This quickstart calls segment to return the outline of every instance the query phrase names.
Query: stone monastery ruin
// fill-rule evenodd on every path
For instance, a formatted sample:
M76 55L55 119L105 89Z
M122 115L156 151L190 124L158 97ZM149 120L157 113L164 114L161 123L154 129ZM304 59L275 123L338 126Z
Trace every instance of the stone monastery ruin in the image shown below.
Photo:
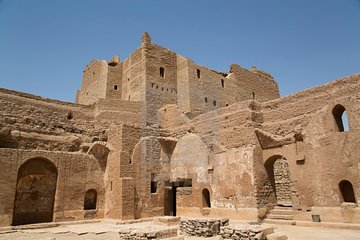
M188 59L160 46L153 44L149 35L144 32L141 46L122 62L117 56L109 61L95 60L85 67L81 89L77 92L76 103L67 103L0 88L0 169L0 226L102 218L127 220L158 216L228 217L234 219L277 221L312 221L360 223L360 96L360 75L355 75L280 98L277 83L271 75L254 67L250 71L232 63L229 73L218 72L199 65Z

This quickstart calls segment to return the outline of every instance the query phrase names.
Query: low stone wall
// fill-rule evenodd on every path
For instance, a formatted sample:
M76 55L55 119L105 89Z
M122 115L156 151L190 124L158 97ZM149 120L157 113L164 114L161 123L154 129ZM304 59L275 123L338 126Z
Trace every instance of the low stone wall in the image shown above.
M223 239L227 239L244 240L242 239L251 240L266 240L268 235L274 232L274 231L273 227L265 227L257 225L235 225L233 226L228 226L222 227L221 226L219 235L221 235Z
M219 235L224 239L251 240L266 240L268 235L274 233L274 228L257 225L247 225L249 224L241 225L229 225L229 218L217 219L200 219L180 218L180 231L185 235L195 236L202 237L211 237Z
M220 227L223 227L228 225L229 224L229 220L228 218L218 219L199 219L181 218L180 221L180 231L184 234L192 236L195 236L210 237L218 235L220 232Z

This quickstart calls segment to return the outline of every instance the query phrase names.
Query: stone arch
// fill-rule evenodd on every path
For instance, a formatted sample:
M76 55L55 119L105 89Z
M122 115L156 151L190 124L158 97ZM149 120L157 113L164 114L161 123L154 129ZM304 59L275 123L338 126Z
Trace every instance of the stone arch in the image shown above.
M349 202L356 203L355 195L354 192L353 187L350 181L346 180L343 180L339 182L339 187L341 194L343 202Z
M286 158L280 155L275 155L267 159L264 165L266 170L271 187L275 195L276 199L276 204L282 206L292 206L292 200L291 181L288 163Z
M348 121L346 110L344 106L340 104L336 104L332 110L332 114L334 118L336 126L336 129L341 132L347 131L349 130L349 126Z
M102 170L105 170L107 163L107 158L110 151L110 150L106 145L105 143L101 142L97 142L92 145L88 152L89 154L93 155L98 162Z
M202 207L205 208L211 208L210 193L208 189L206 188L205 187L202 191Z
M90 189L85 193L84 198L84 210L95 210L97 207L97 191L94 189Z
M19 168L18 173L14 206L13 221L13 225L29 224L33 223L50 222L53 220L53 212L58 173L55 164L44 158L34 158L27 161Z

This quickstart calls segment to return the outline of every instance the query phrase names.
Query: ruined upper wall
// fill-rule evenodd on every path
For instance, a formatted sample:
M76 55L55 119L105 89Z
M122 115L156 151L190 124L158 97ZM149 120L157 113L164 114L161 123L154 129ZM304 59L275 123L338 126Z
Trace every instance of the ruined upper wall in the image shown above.
M179 104L181 110L191 117L238 102L251 99L262 101L274 99L279 97L278 85L271 75L255 68L250 71L236 65L231 65L230 73L221 73L196 64L191 60L176 54L170 50L152 43L151 37L145 32L142 37L142 45L137 49L126 59L122 62L118 59L109 61L94 61L85 68L82 86L78 93L77 102L84 104L92 104L101 99L120 99L130 101L141 101L146 103L147 121L151 123L157 123L157 110L167 104Z
M177 57L178 71L178 103L183 112L187 112L189 116L196 116L202 113L207 112L222 107L228 106L234 103L252 99L259 101L267 101L273 99L279 98L279 90L276 82L271 75L263 71L254 68L250 71L234 64L231 65L230 73L221 73L196 64L190 60L178 55Z

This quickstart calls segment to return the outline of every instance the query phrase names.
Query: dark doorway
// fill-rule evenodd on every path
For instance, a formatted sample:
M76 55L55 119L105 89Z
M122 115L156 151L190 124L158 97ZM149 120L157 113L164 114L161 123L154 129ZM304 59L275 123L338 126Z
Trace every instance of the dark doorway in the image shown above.
M165 182L164 199L164 215L167 216L176 216L176 188L173 183L169 182Z
M93 189L91 189L87 191L84 196L84 210L92 210L96 209L97 201L97 192Z
M13 218L13 225L17 225L46 222L51 222L53 219L53 210L57 178L57 169L50 161L40 158L36 158L27 161L20 167L18 173Z
M211 208L210 195L209 190L206 188L202 190L202 207L205 208Z
M352 184L348 181L346 180L344 180L339 183L339 186L343 200L343 202L349 202L356 203L355 197Z

